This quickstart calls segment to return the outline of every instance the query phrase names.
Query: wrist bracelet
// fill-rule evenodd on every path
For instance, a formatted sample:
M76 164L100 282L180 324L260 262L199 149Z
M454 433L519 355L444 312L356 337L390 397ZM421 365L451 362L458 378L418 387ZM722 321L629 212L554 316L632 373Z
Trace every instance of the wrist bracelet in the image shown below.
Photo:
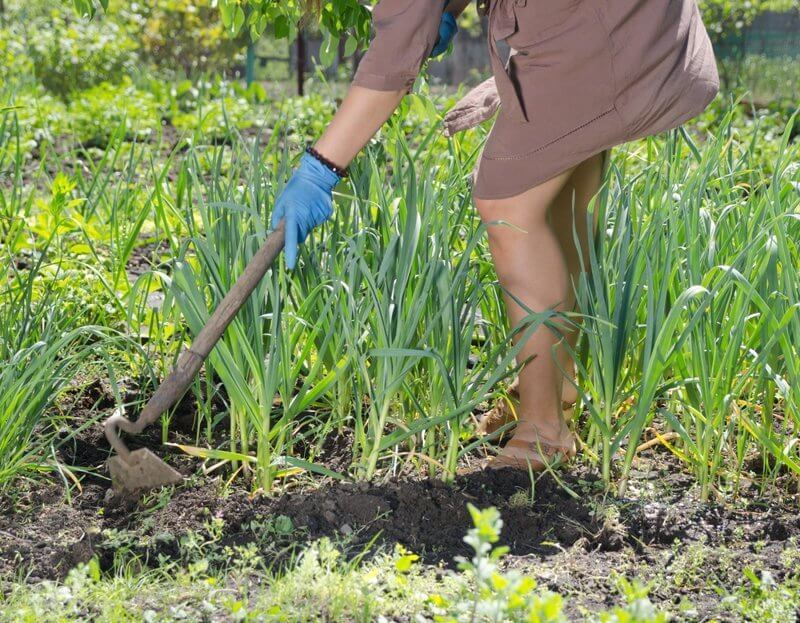
M349 173L347 166L343 168L336 165L326 158L311 146L310 141L306 147L305 151L330 169L340 177L344 178L348 177Z

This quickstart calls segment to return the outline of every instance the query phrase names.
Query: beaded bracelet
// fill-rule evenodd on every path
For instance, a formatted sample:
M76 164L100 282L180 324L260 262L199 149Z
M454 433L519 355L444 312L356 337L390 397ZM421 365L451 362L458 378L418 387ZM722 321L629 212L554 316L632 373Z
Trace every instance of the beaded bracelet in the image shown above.
M347 167L343 168L336 165L326 158L316 150L308 143L305 150L308 153L330 169L340 177L345 178L349 176L349 172Z

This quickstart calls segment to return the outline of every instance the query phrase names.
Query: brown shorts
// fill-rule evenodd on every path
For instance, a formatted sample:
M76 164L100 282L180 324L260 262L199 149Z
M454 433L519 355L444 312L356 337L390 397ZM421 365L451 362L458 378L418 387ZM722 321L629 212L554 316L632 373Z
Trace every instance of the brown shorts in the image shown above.
M449 135L474 126L500 111L473 174L473 195L482 199L511 197L539 184L606 149L628 141L672 129L702 112L719 91L719 79L713 50L695 0L488 0L489 48L494 76L465 95L445 116L445 133ZM435 43L444 0L381 0L374 10L376 37L359 66L354 83L377 89L409 88ZM507 63L500 62L495 41L502 38L512 49Z

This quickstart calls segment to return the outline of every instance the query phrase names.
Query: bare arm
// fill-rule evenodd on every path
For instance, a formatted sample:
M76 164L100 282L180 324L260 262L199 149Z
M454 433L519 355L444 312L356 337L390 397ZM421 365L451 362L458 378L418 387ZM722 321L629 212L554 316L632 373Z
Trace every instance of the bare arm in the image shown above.
M394 112L409 89L407 84L396 88L378 89L359 85L357 78L351 86L331 122L313 147L334 163L343 167L348 166L353 159ZM472 0L450 0L444 9L458 17ZM438 33L439 16L435 21ZM391 87L391 81L387 81L387 85Z
M393 91L380 91L352 85L332 120L314 146L322 154L334 163L342 167L348 166L353 159L392 114L406 93L406 89Z

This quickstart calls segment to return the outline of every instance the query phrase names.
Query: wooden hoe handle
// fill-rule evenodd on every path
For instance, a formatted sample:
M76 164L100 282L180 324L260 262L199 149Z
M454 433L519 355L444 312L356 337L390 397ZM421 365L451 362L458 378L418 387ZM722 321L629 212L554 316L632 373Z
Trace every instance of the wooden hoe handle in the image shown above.
M106 421L104 429L107 439L123 460L128 460L129 450L119 435L119 429L131 434L138 434L178 401L189 387L207 357L237 313L254 290L284 246L284 222L282 218L277 227L268 237L226 295L188 349L181 354L172 372L161 384L147 403L136 421L132 422L119 413L115 413Z

